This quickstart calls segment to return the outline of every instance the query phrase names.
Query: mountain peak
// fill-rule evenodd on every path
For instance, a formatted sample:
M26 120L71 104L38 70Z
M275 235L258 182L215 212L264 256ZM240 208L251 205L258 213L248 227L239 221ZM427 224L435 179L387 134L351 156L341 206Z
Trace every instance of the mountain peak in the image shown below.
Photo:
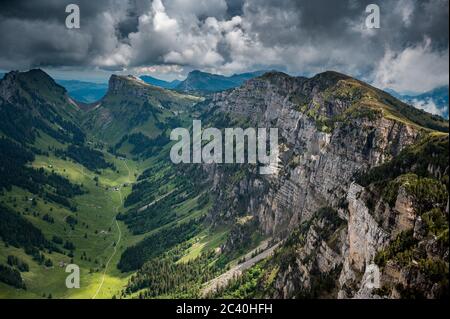
M55 82L47 73L40 69L33 69L26 72L13 71L6 73L4 77L0 82L0 96L6 100L9 100L20 93L20 90L35 94L45 94L43 95L54 94L62 95L66 94L66 90Z
M324 89L336 85L339 81L352 79L352 77L335 71L324 71L326 72L319 73L312 77L310 80L317 85L322 89Z
M120 75L112 74L109 80L108 89L108 94L116 94L120 92L127 92L130 90L135 90L136 88L149 87L151 86L149 85L139 78L135 76L131 75Z
M141 79L140 78L133 75L120 75L114 74L110 76L109 83L114 85L115 84L122 82L124 82L130 84L135 84L146 85L146 83Z
M199 71L201 70L194 70L190 72L189 72L188 76L190 75L205 74L210 74L210 73Z
M347 79L351 78L350 76L336 71L331 70L327 70L327 71L322 72L315 75L313 78L323 78L340 79Z
M261 78L268 79L272 79L289 78L293 78L293 77L285 73L280 71L275 71L274 70L266 72L260 76Z

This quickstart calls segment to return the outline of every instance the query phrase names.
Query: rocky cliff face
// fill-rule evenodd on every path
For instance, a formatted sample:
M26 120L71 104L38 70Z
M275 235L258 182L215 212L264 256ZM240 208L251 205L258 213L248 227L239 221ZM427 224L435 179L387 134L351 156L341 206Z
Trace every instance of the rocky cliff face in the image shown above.
M426 294L427 297L437 297L442 290L443 282L432 284L424 278L423 272L399 265L397 261L389 260L381 271L381 287L374 288L371 281L383 250L393 251L389 246L414 228L424 233L414 196L403 187L399 187L390 202L370 187L366 188L354 182L358 175L386 163L399 156L403 150L428 134L407 111L404 105L384 93L351 78L329 71L310 79L294 78L276 72L250 81L238 89L214 95L206 106L217 116L228 114L228 124L236 126L246 122L251 127L278 127L280 136L280 168L276 175L260 176L254 167L243 167L231 172L219 167L208 168L216 196L215 207L211 210L210 219L217 223L224 222L232 223L241 216L251 214L258 223L259 230L265 235L282 239L294 236L294 243L287 244L265 268L276 274L265 295L271 297L333 297L348 298L401 297L403 288L409 291L414 287L421 291L430 286L435 292ZM242 235L236 227L235 233L226 245L230 250L244 243ZM322 207L331 207L339 221L329 214L318 214ZM448 257L448 249L442 248L434 255L438 260ZM390 280L396 283L398 287L382 286ZM301 235L293 231L300 225L301 229ZM424 241L421 246L438 245ZM282 267L274 266L284 259ZM442 173L446 167L440 167Z
M413 126L383 117L380 110L369 110L367 115L356 115L349 112L363 110L364 105L354 105L356 96L331 96L331 92L348 80L345 76L336 74L322 75L312 79L292 78L285 75L276 73L252 80L239 89L215 95L209 107L237 119L246 119L251 127L278 127L282 144L280 148L281 168L277 175L265 177L258 176L235 183L232 194L223 191L222 184L219 180L223 177L221 172L215 171L214 179L220 203L228 203L227 196L237 198L239 194L247 204L242 207L242 202L225 209L230 216L251 212L257 216L262 230L266 235L275 235L291 229L301 222L310 218L315 211L324 206L337 207L345 201L346 193L355 173L380 164L398 154L401 149L417 140L421 131ZM346 121L333 121L333 119L345 114ZM333 127L325 127L322 123L329 122ZM233 211L237 207L241 208L241 212Z
M108 94L117 95L124 94L128 96L133 96L139 98L141 98L150 96L149 88L152 87L147 84L142 80L138 78L131 75L125 76L112 75L109 80L108 89Z

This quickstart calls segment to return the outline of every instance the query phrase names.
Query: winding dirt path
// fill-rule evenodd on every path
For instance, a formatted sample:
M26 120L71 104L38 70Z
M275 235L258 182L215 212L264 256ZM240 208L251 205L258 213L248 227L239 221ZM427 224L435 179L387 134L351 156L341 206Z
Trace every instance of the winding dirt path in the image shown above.
M118 232L119 235L117 241L113 247L113 252L111 256L109 258L105 266L103 273L101 282L96 292L91 299L95 299L103 286L108 268L111 261L117 252L117 248L120 243L122 235L120 227L116 218L119 209L123 204L123 199L121 190L119 187L120 204L114 207L114 212L117 214L113 216L113 223L115 222ZM128 171L129 182L131 182L131 171L125 161L124 163Z
M107 270L110 263L117 251L117 247L120 243L122 234L121 231L120 227L116 218L114 215L113 220L115 223L118 230L118 234L119 234L117 242L113 246L113 252L109 258L105 266L103 273L101 282L96 292L91 299L95 299L100 291L104 283ZM123 200L122 198L121 191L119 191L121 202L121 204L115 207L114 210L117 214L119 208L122 204Z

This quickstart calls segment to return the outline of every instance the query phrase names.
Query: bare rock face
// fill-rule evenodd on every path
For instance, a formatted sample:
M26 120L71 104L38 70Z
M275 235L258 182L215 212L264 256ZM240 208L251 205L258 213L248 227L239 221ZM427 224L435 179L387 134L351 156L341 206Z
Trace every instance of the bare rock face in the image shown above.
M290 78L284 74L275 74L252 80L240 88L214 95L208 107L219 113L228 114L237 119L244 118L253 127L278 127L280 136L280 142L283 146L280 150L281 168L276 175L259 176L268 187L263 193L252 188L252 182L247 183L243 189L238 184L239 192L248 197L239 205L240 209L255 214L260 223L261 230L267 235L282 235L290 231L300 223L311 218L316 210L325 206L338 207L345 199L348 188L355 173L379 165L399 153L402 148L414 142L418 137L419 133L416 129L399 122L385 118L379 113L375 112L369 117L349 117L344 121L335 121L333 130L324 128L315 118L321 118L337 116L348 109L353 103L351 99L331 97L323 92L342 85L347 80L343 75L328 81L321 79ZM217 186L217 189L229 183L217 169L211 178ZM224 209L230 217L240 214L229 206ZM225 194L220 194L221 202L226 204Z
M300 231L299 235L288 251L284 253L284 259L292 261L286 266L281 266L278 270L274 285L274 291L267 297L280 298L335 298L337 292L333 284L337 279L344 260L342 247L347 237L347 232L345 221L334 216L335 211L331 210L327 210L325 214L319 213L320 216L315 216L311 219L309 227ZM321 290L325 287L325 292Z
M364 188L354 183L350 186L347 197L349 212L348 230L349 244L348 256L349 262L355 270L362 272L364 271L366 266L371 264L377 251L383 248L388 241L390 235L378 225L376 221L371 215L366 205L359 197L364 190Z
M11 99L11 97L17 95L18 90L20 86L17 85L17 84L19 73L18 71L15 71L5 74L4 78L2 79L0 87L0 97L7 101Z
M338 298L404 298L413 293L426 298L439 298L445 289L444 282L436 282L430 279L427 267L444 267L443 262L448 254L448 246L439 241L435 236L429 236L426 223L417 213L411 197L404 188L400 187L395 202L395 206L391 209L381 196L378 201L373 210L369 210L365 201L367 190L356 183L352 183L347 195L349 215L348 220L348 237L343 248L343 266L339 278ZM395 259L391 259L381 266L376 264L376 255L388 248L391 243L399 241L399 236L403 236L403 245L415 245L412 261L407 262ZM444 269L434 268L435 276L441 276ZM377 281L377 286L373 285L374 273L376 271ZM422 258L420 264L415 258ZM378 295L383 290L383 296Z
M385 115L386 109L372 109L365 106L386 102L376 92L339 74L322 74L312 79L292 78L282 74L271 74L250 81L239 89L215 94L207 106L217 114L228 114L236 124L242 119L252 127L278 127L279 133L281 166L277 174L264 176L258 174L254 167L242 167L240 172L230 172L218 167L209 170L216 197L216 206L210 211L209 218L214 221L233 223L239 216L251 214L261 233L274 238L284 239L293 237L276 258L283 260L281 269L268 265L276 273L274 283L266 297L285 298L319 297L330 298L398 298L404 296L405 291L426 291L426 298L442 294L442 284L433 284L420 268L440 268L442 264L432 262L424 266L414 261L406 268L390 257L382 267L376 264L377 257L403 234L406 245L415 245L417 240L421 256L427 256L431 260L448 256L448 247L437 244L440 240L427 238L428 226L417 214L413 197L401 185L392 201L387 202L373 184L366 188L354 182L357 174L379 166L398 156L402 150L418 141L423 132L418 126ZM323 207L332 208L334 217L317 215ZM438 165L427 168L439 177L444 170ZM373 284L375 275L378 279L377 285ZM335 217L344 222L336 223ZM300 234L296 233L300 225Z
M128 76L124 76L112 75L109 80L108 90L108 94L122 94L131 95L138 98L141 98L149 95L148 89L150 86L140 79L136 77L130 75Z
M364 188L356 183L352 183L348 191L347 195L349 215L348 222L348 236L347 240L348 246L345 250L343 268L339 280L340 290L338 294L338 298L358 298L363 299L372 298L372 289L368 283L374 264L374 258L377 252L384 248L389 242L390 234L382 228L370 213L363 199Z
M415 211L412 196L407 193L404 187L400 187L394 209L397 213L396 224L392 235L395 236L400 233L407 230L413 229L417 217Z

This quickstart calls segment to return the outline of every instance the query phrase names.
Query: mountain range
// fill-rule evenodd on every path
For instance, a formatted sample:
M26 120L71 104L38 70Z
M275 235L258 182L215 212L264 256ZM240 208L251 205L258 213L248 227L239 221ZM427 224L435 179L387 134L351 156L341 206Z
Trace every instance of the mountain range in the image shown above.
M178 80L174 80L169 82L147 75L140 76L140 79L148 84L166 89L176 90L182 92L206 94L234 88L241 85L245 81L263 74L263 71L239 74L236 74L228 77L199 71L193 71L188 74L186 79L182 81ZM106 93L108 88L108 84L74 80L63 80L57 79L56 82L65 88L73 99L79 102L89 104L99 101ZM4 74L0 72L0 79Z
M448 121L413 107L389 94L344 74L329 71L310 77L293 77L278 71L222 77L195 71L173 89L167 89L133 76L111 75L105 94L93 103L81 103L64 86L41 70L9 72L0 81L0 298L401 298L442 298L448 295L448 189ZM280 164L273 175L260 175L256 164L175 164L170 160L171 130L180 127L190 128L194 119L201 119L204 127L279 128ZM78 264L81 272L81 289L66 289L66 264ZM380 273L378 286L369 285L374 269ZM79 91L78 83L65 84Z
M139 76L143 81L151 85L172 90L177 90L181 92L205 94L217 92L238 87L248 80L256 77L262 75L265 71L259 71L232 75L228 77L220 75L203 72L195 70L189 73L185 80L175 80L168 82L151 76L145 75ZM422 109L433 114L439 115L446 119L449 117L449 90L448 85L420 94L410 95L403 95L393 90L385 90L400 100L417 108ZM106 83L97 83L73 80L56 80L56 82L66 88L72 98L79 102L89 104L99 101L106 93L108 86ZM0 79L4 74L0 72Z

